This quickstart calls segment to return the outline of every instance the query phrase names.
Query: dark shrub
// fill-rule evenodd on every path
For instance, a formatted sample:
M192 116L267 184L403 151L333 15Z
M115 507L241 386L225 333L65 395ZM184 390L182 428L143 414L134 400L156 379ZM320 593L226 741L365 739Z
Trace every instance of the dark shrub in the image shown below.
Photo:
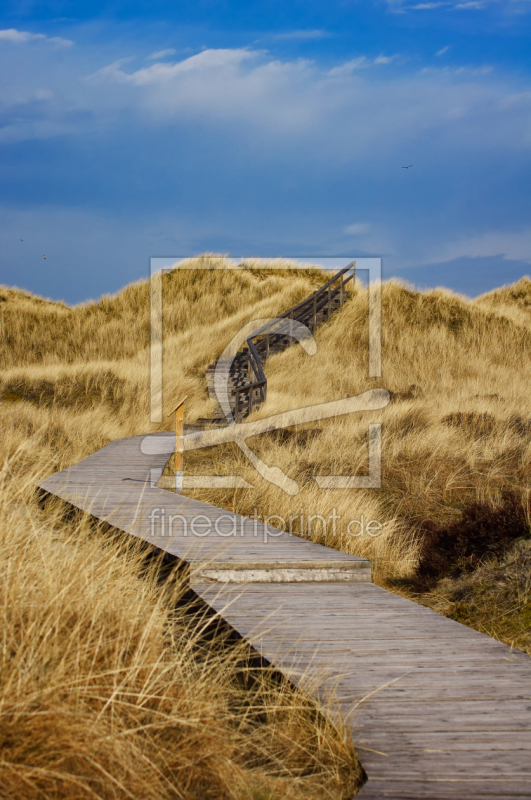
M460 519L446 526L439 526L431 520L423 523L420 533L421 537L420 555L417 571L417 578L420 582L435 580L447 575L455 576L474 569L483 561L489 557L502 555L516 539L529 536L530 532L520 494L513 492L506 492L498 506L493 508L490 504L473 503L464 509Z

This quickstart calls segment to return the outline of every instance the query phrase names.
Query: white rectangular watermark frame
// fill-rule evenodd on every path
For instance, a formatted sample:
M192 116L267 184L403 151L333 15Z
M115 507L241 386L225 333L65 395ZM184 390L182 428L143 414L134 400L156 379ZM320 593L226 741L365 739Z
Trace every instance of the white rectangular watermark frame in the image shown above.
M364 270L369 272L368 292L369 306L369 377L381 377L381 283L381 258L337 259L313 258L310 263L308 259L293 258L279 263L279 259L249 257L219 265L221 257L215 256L216 265L211 267L205 262L208 257L202 256L200 265L190 263L194 257L178 258L152 258L150 263L151 277L151 362L150 383L151 421L155 423L163 422L163 273L181 269L185 270L208 269L241 269L247 260L271 269L314 268L337 271L350 267L354 267L354 275ZM257 470L266 480L277 485L289 494L298 494L298 485L276 467L269 467L248 448L244 439L260 433L265 423L267 431L353 412L383 409L390 400L389 393L382 389L375 389L358 396L299 409L252 423L235 424L231 416L225 428L188 434L183 440L184 451L211 446L230 440L239 446ZM321 489L379 488L381 484L381 423L369 424L369 476L312 476ZM236 476L225 477L221 479L230 488L241 487L242 479ZM214 488L220 480L220 476L204 476L202 487ZM196 476L192 482L199 489ZM179 492L184 487L175 485ZM333 267L325 262L334 261ZM255 488L250 484L245 484L249 488Z
M189 264L193 257L151 257L150 263L150 422L160 424L163 420L163 305L162 276L164 272L170 272L176 269L188 270L213 269L204 263L200 266ZM382 335L381 298L382 262L381 258L348 258L342 259L323 257L315 257L313 262L308 258L296 258L284 259L293 263L297 268L314 269L318 267L337 271L354 261L356 274L360 271L369 271L369 377L381 377L381 347ZM279 259L253 257L249 256L219 267L219 257L216 257L216 269L238 269L247 261L260 261L268 269L289 270L290 266L277 266ZM329 267L326 262L335 262Z

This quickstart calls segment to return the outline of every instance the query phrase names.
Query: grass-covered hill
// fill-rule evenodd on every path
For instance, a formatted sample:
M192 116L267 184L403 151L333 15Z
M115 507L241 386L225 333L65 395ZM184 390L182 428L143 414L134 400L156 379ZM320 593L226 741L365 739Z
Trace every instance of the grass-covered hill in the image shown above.
M291 348L267 362L268 399L253 418L353 395L380 385L390 391L391 403L383 410L312 424L303 429L264 435L248 442L267 463L276 465L300 484L300 493L292 497L262 480L234 446L186 454L189 472L242 474L257 491L196 491L198 497L252 516L256 507L264 515L279 515L299 534L372 559L376 577L383 585L408 593L450 615L531 652L529 625L531 586L528 576L531 467L531 402L528 389L531 378L531 316L528 325L524 313L531 296L531 281L525 280L473 301L444 290L417 292L394 280L383 285L382 378L368 379L368 293L358 288L347 304L316 332L318 351L312 358L299 347ZM382 423L382 489L340 491L319 489L312 475L366 474L368 470L368 423ZM381 523L380 535L351 536L345 531L346 522L363 518ZM308 515L321 515L319 519L308 529ZM341 517L334 530L333 513ZM355 523L350 530L357 534L361 527ZM298 516L305 509L302 526Z
M531 325L531 279L526 276L519 281L511 285L505 286L480 296L475 302L482 307L500 316L504 316L511 321L524 327Z
M3 743L2 784L8 797L37 796L35 786L54 797L88 797L259 797L257 786L269 797L349 797L357 778L355 758L345 733L322 720L310 702L264 678L250 706L260 712L249 717L249 694L242 690L236 656L185 645L197 635L185 619L173 619L171 644L165 634L173 600L130 550L93 532L87 521L67 522L57 511L38 508L32 488L37 478L71 465L113 439L173 425L170 417L160 427L149 423L149 284L141 281L99 301L72 307L0 287L0 418L2 423L1 562L5 629L0 695L10 726ZM373 559L376 580L531 653L531 603L529 517L531 402L529 398L531 337L531 280L525 280L472 301L444 290L417 292L393 280L383 285L382 378L368 378L367 291L356 285L349 302L316 332L317 354L309 356L297 345L267 361L268 398L253 418L358 394L376 386L389 390L392 400L383 411L352 415L257 437L247 443L269 464L278 466L300 485L300 494L291 497L262 479L232 444L184 454L187 474L242 474L254 490L197 490L194 496L244 514L277 515L297 534ZM223 262L206 256L189 263L194 269L164 275L164 405L168 412L177 396L188 395L186 418L189 423L213 411L203 372L247 321L276 316L310 294L328 278L318 270L268 270L251 263L246 269L207 270L202 267ZM368 467L367 429L370 422L382 423L382 484L379 490L320 490L312 476L366 474ZM348 521L377 521L377 534L349 535ZM194 762L197 751L209 754Z

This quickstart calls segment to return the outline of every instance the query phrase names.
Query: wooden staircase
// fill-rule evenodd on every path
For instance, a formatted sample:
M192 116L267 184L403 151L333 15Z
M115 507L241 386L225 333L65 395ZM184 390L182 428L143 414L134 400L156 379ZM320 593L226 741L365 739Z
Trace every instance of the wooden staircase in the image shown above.
M355 261L340 271L309 297L286 312L274 322L254 332L232 360L220 361L209 365L205 375L210 396L217 402L218 408L210 417L199 418L197 424L203 427L226 425L230 423L220 406L215 392L214 379L215 374L227 382L229 393L229 405L234 421L238 422L244 419L265 401L267 393L267 381L263 367L268 358L287 349L297 340L286 332L286 325L278 325L282 321L292 320L304 325L313 333L319 325L330 319L334 311L341 307L349 296L346 286L351 280L353 285L355 274Z

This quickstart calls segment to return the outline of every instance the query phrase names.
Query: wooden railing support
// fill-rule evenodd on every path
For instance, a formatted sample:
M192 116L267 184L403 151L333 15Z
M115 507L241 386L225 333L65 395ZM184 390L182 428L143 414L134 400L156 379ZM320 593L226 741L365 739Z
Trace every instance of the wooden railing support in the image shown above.
M175 434L176 438L175 443L174 463L175 475L175 488L178 493L182 492L183 482L183 445L184 423L184 405L187 395L171 410L170 415L175 412Z

